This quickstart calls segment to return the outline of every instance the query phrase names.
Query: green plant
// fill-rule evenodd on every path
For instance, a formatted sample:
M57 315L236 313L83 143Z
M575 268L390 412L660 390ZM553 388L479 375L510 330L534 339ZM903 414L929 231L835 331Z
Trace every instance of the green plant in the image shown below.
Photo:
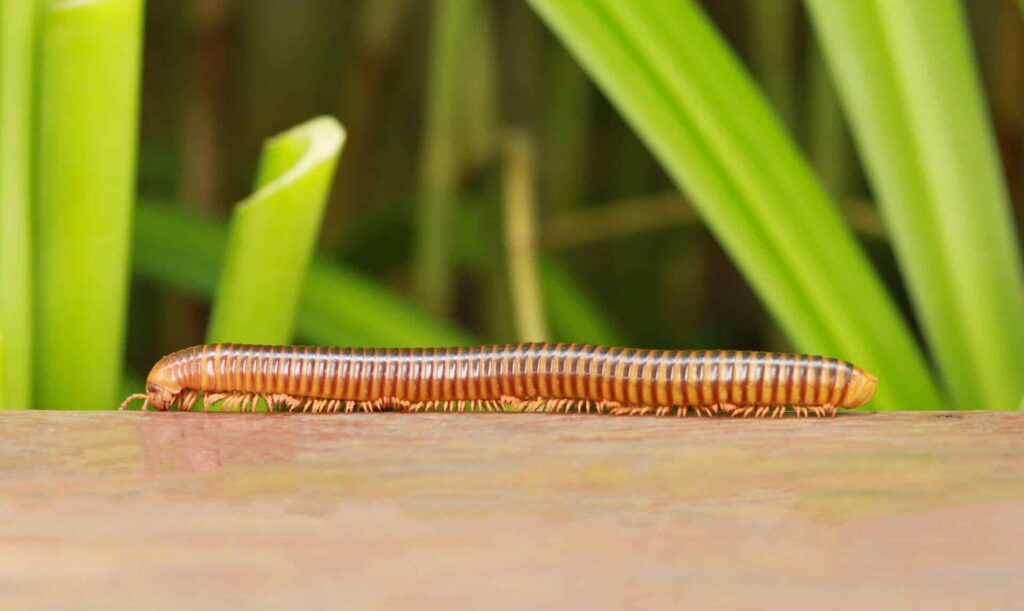
M48 408L107 408L116 402L122 369L129 256L128 247L134 189L142 16L142 0L99 0L92 2L47 1L42 3L39 24L34 187L35 307L34 406Z
M434 319L392 292L385 290L368 278L321 258L314 257L301 289L295 319L295 332L299 339L321 345L356 346L420 346L469 344L473 341L469 334L448 323ZM137 275L153 282L173 287L198 298L210 300L216 292L227 245L227 229L222 222L181 212L180 207L144 200L137 205L133 247L133 267Z
M437 12L433 20L429 61L429 74L420 165L420 196L422 200L417 210L414 264L416 268L414 274L416 293L422 306L436 315L448 315L451 311L453 284L453 271L450 230L455 218L454 208L459 174L459 145L461 141L458 121L462 91L459 76L464 52L472 39L470 26L474 16L476 0L442 0L436 4Z
M838 85L862 155L878 195L882 212L927 341L958 407L1015 409L1024 392L1024 281L1009 203L969 44L964 17L956 0L835 2L831 0L806 0Z
M35 19L34 4L23 0L0 0L0 366L0 410L30 406L32 350L32 313L30 195L31 142L31 90Z
M344 130L333 118L324 117L309 121L267 141L263 151L254 194L236 206L233 213L218 289L214 300L207 340L211 342L263 343L281 344L290 342L300 294L320 227L329 188L344 141Z
M760 93L695 3L652 0L626 3L615 0L529 0L533 7L571 50L676 181L691 197L694 205L787 334L800 350L841 356L857 362L888 380L879 390L877 404L881 408L936 407L944 404L912 335L833 205Z

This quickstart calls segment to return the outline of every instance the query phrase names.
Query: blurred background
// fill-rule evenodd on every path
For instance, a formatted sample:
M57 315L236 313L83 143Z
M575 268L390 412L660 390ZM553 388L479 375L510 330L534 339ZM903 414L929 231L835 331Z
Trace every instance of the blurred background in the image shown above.
M335 116L348 131L316 244L318 269L338 287L372 293L333 294L353 327L326 329L309 308L299 310L297 341L370 345L517 341L523 339L603 342L655 348L800 349L781 329L657 159L529 3L518 0L467 2L380 0L190 0L148 0L145 6L138 153L138 197L126 354L128 380L136 385L157 357L204 340L217 269L207 269L234 206L252 193L263 141L317 115ZM763 92L782 124L812 166L918 339L922 331L873 192L804 3L794 0L705 0L699 4ZM1024 25L1017 0L967 0L963 7L985 112L998 150L998 174L1006 189L1016 233L1024 217ZM380 316L381 299L407 314L391 332L360 329L361 317ZM270 256L289 244L266 243Z
M514 130L532 145L540 250L574 297L593 310L592 319L548 326L552 340L602 340L649 347L785 348L789 346L744 281L643 144L529 6L520 0L483 1L464 40L451 103L462 107L445 143L429 142L424 120L430 100L431 32L439 17L438 3L395 0L328 2L321 0L197 0L188 3L150 0L147 8L142 101L139 187L141 195L224 218L250 192L262 140L319 113L337 116L349 131L317 248L336 262L361 272L416 302L416 208L432 188L425 166L430 155L451 155L443 189L457 199L456 219L444 229L456 252L456 281L434 310L482 341L515 341L500 219L503 143ZM843 209L892 293L906 307L906 298L885 234L802 5L794 0L707 0L703 6L762 87ZM1015 0L972 0L965 4L1018 223L1021 217L1021 138L1024 133L1024 31ZM203 340L206 305L153 282L138 282L132 297L131 362L140 374L161 354Z

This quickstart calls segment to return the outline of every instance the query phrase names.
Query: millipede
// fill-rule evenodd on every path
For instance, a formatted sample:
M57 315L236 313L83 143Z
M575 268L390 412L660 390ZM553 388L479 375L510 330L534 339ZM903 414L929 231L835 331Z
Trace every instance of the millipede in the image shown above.
M224 411L256 411L261 401L269 411L331 412L422 411L492 411L605 413L615 415L721 415L734 417L835 416L837 406L850 409L864 405L875 393L877 378L847 362L820 356L744 351L673 351L621 348L569 343L525 343L469 347L396 349L224 344L198 345L172 353L158 361L147 376L146 392L130 395L121 405L122 410L134 399L144 399L142 408L191 410L200 399L204 409L219 402Z

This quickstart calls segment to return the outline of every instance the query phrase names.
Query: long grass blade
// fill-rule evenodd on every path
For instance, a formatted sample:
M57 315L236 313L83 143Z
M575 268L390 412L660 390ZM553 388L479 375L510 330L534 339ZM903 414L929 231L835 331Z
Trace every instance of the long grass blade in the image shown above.
M1024 392L1024 274L1006 191L971 52L964 15L956 0L931 0L836 2L829 0L806 0L832 69L883 214L926 337L958 408L1013 409Z
M344 140L344 130L333 118L321 117L307 122L267 141L263 151L254 194L236 206L231 221L223 268L207 334L208 341L281 344L290 342L302 287L318 235L327 197Z
M295 332L300 340L318 344L344 346L409 346L454 345L471 343L471 337L459 328L432 318L403 299L353 271L314 257L300 295L295 321ZM218 272L224 260L228 232L224 223L207 218L183 213L178 208L154 202L143 202L137 207L133 248L135 274L150 281L170 286L196 297L210 299L218 288Z
M0 339L0 361L6 365L0 369L0 409L24 408L31 406L32 316L30 195L32 74L36 5L24 0L0 0Z
M526 133L519 131L511 131L505 141L503 218L506 257L515 330L519 341L547 341L548 333L539 272L539 257L536 227L536 175L533 144Z
M44 0L40 20L35 188L36 264L35 374L34 405L46 408L104 408L116 402L122 367L131 216L135 180L137 120L143 2L139 0Z
M464 50L470 40L469 26L473 20L475 0L438 0L435 4L436 9L431 38L420 174L420 193L422 200L418 206L414 250L414 280L416 292L422 306L436 315L445 316L451 309L454 275L451 230L454 217L454 205L457 194L459 160L458 113L463 92L459 88Z
M874 406L881 409L936 408L943 404L918 345L836 209L757 88L693 1L529 0L536 10L568 47L645 142L690 200L797 348L806 352L830 354L854 361L883 378Z

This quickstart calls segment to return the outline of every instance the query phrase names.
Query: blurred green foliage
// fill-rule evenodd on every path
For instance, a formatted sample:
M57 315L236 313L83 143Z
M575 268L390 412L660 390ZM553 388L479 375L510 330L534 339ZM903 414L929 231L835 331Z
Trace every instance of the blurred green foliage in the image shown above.
M840 33L841 3L812 0L452 0L150 1L146 3L139 130L127 111L121 125L140 138L129 307L121 295L127 263L118 259L127 219L119 203L92 193L76 202L84 228L116 209L116 221L93 236L110 246L102 296L68 310L78 326L65 341L49 330L19 343L20 321L59 310L30 302L28 248L39 254L75 228L59 228L55 205L26 204L17 184L39 142L7 129L52 102L45 86L33 101L14 66L32 65L33 27L16 8L22 0L0 0L0 237L0 407L25 407L11 398L12 379L26 379L32 348L76 352L75 374L102 379L104 398L114 378L141 375L162 354L204 340L217 293L234 205L252 196L263 141L319 115L336 116L348 133L307 275L288 242L260 236L240 258L254 269L276 262L297 267L283 291L298 301L239 298L250 310L244 330L280 338L293 323L296 341L342 345L412 345L515 341L523 291L514 289L509 264L517 243L505 226L508 172L531 187L536 254L520 260L533 268L528 308L553 340L616 343L647 347L812 350L852 359L883 375L878 408L1012 408L1023 392L1013 328L1023 308L1018 238L1024 190L1024 20L1017 0L943 1L931 17L911 24L900 11L933 12L920 0L898 10L879 0L864 2L894 45L884 48L868 34ZM63 149L91 159L64 165L100 180L121 161L67 141ZM94 86L130 102L138 81L125 68ZM504 153L516 137L532 144L534 162L513 171ZM75 382L44 358L46 387L70 389ZM885 51L888 69L861 79L853 67ZM978 274L984 290L971 295L972 273L950 273L953 258ZM32 229L18 229L18 209L40 210ZM914 210L928 222L900 221L899 210ZM107 398L74 403L53 397L60 407L90 406ZM113 323L128 313L127 341ZM920 278L931 277L938 290L922 290ZM994 236L991 249L978 246L979 236ZM255 289L240 281L236 295ZM69 96L96 93L83 86ZM319 187L302 198L315 203Z

